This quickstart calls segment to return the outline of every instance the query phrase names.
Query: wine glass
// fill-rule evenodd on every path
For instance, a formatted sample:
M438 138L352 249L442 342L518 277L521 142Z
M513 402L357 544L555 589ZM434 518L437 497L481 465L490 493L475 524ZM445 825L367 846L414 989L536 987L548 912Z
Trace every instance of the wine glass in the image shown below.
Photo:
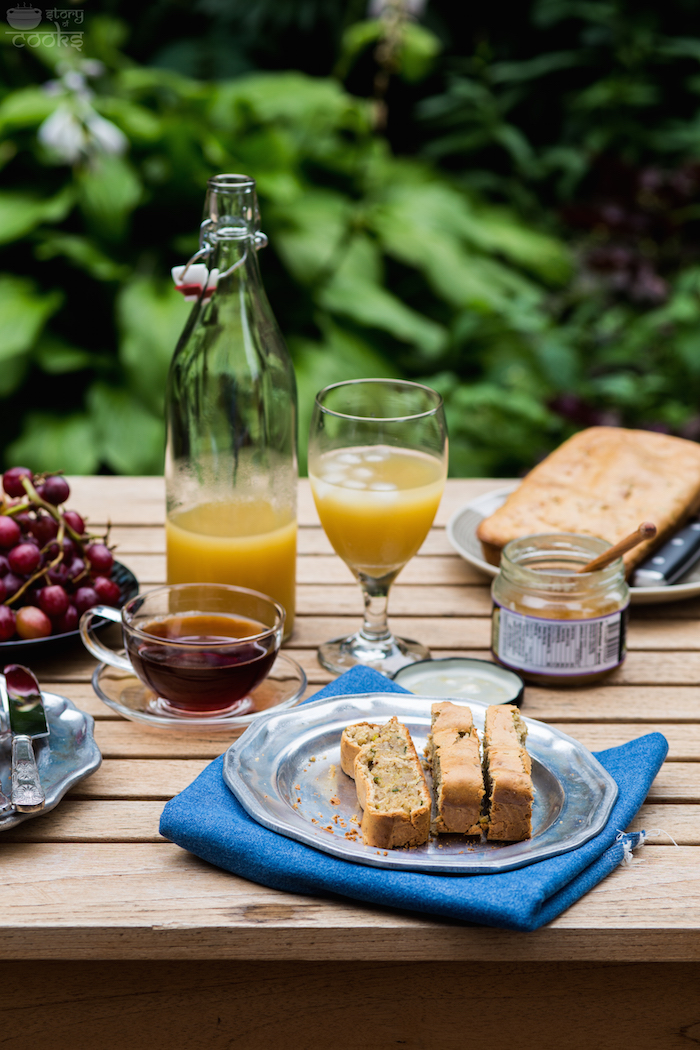
M309 478L321 523L336 553L344 560L362 586L365 608L363 627L356 634L324 643L318 650L319 662L336 674L360 663L389 675L406 664L431 657L428 649L418 642L393 636L387 625L387 602L392 582L422 544L432 524L443 491L447 468L447 436L441 395L421 384L393 379L363 379L334 384L321 390L315 401L309 441Z

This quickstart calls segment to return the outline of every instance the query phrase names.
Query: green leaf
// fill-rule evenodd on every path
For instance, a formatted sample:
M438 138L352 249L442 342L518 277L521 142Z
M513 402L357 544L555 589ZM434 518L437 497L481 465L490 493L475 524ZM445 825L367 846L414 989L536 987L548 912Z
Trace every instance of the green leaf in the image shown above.
M281 123L295 126L298 132L317 124L337 125L349 111L367 111L367 105L345 93L338 82L330 78L316 78L297 72L279 73L256 73L217 85L210 115L215 123L230 127L231 116L238 114L238 120L246 110L253 112L258 119L266 123Z
M47 320L61 305L62 295L58 290L45 294L38 293L33 282L25 278L19 278L5 274L0 274L0 328L3 334L0 344L0 359L3 369L10 358L28 351L33 345Z
M151 278L137 277L120 291L117 300L117 318L120 334L119 358L131 387L140 400L158 417L162 414L166 380L171 358L191 308L170 283L159 282Z
M83 270L99 281L124 281L130 273L130 267L116 262L99 249L100 248L87 238L76 235L50 232L44 235L42 240L34 250L38 259L45 260L59 256L67 259L74 265Z
M164 423L162 418L156 418L130 391L97 383L90 388L87 397L88 409L97 440L101 460L116 473L133 475L144 474L161 474L163 469L164 433Z
M21 192L11 191L0 191L0 243L7 243L20 239L42 222L61 222L71 209L75 201L75 193L71 186L67 184L55 197L44 200Z
M379 42L385 34L385 25L381 20L376 19L355 22L347 27L343 33L340 50L340 56L335 73L341 80L346 76L356 59L369 47Z
M402 341L419 347L430 354L437 354L444 348L448 335L444 328L406 305L382 286L379 251L367 236L356 235L348 247L340 265L329 282L320 288L316 301L327 311L343 315L363 325L382 329Z
M44 333L41 337L34 351L34 359L42 371L50 375L64 374L78 371L92 367L100 360L99 356L88 351L77 348L50 334Z
M418 82L426 77L432 68L435 59L442 48L439 38L429 30L423 26L407 20L402 27L402 37L398 57L399 75L405 80L412 83Z
M105 117L111 120L121 128L130 139L146 143L157 142L162 134L162 122L153 111L145 107L121 98L113 97L95 97L93 104L95 109Z
M13 91L6 95L0 104L0 129L9 131L37 126L53 113L59 103L59 98L50 95L39 87L32 86Z
M142 193L142 186L134 170L128 162L119 156L102 154L97 156L79 172L77 179L80 192L79 201L84 214L100 236L109 239L119 239L124 235L129 215L140 201Z
M270 215L276 226L274 242L277 251L286 267L295 278L306 285L314 282L338 260L342 242L346 238L354 211L352 203L347 197L329 190L315 188L309 190L289 208L271 210Z
M75 413L64 417L48 414L30 412L25 418L23 430L19 438L8 446L5 452L5 463L22 463L34 471L63 471L74 474L91 474L96 472L99 462L94 429L91 421L85 413Z
M387 253L423 272L438 297L457 307L471 306L479 310L511 311L517 298L524 298L534 302L541 296L539 290L522 276L493 259L474 253L465 243L467 232L474 233L477 224L469 212L462 197L448 186L436 182L397 182L384 193L384 200L371 211L369 219Z

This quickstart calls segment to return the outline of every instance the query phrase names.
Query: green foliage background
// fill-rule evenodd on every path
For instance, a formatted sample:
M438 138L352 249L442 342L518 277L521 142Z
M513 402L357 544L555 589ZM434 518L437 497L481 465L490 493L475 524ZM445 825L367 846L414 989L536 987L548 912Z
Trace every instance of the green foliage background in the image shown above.
M700 35L691 35L693 3L609 0L538 0L521 4L509 20L480 11L464 33L462 6L434 0L419 24L392 8L377 20L350 3L210 1L197 7L164 3L126 21L108 2L85 4L84 49L18 48L4 34L0 139L0 443L4 463L74 472L159 473L162 467L162 400L168 363L189 308L174 291L168 271L195 251L206 178L219 171L243 171L256 177L268 250L260 257L265 285L294 357L299 386L303 447L314 392L328 382L367 375L400 375L425 380L444 393L449 416L452 475L507 475L523 471L577 427L599 422L649 427L700 438ZM384 73L389 87L377 106L377 73Z

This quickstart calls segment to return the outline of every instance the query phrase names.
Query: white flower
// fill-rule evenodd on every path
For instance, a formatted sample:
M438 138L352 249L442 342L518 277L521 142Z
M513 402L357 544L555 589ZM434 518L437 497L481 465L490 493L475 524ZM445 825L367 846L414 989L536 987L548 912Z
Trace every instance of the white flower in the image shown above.
M121 130L111 122L102 117L90 106L84 106L80 115L69 104L63 103L38 128L38 140L62 163L73 164L91 153L98 152L114 154L122 154L128 147L128 140Z
M87 150L88 138L85 127L70 107L62 103L41 125L38 130L38 137L40 142L65 163L76 163Z
M124 153L128 147L128 139L116 125L102 117L93 110L90 114L86 116L85 122L95 145L105 153L118 154Z

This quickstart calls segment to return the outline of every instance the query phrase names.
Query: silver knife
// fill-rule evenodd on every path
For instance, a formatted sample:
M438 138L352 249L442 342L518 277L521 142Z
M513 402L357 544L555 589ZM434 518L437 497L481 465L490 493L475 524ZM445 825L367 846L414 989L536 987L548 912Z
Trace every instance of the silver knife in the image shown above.
M668 586L673 584L689 571L700 558L700 521L695 520L690 522L678 532L650 557L645 560L636 570L632 579L632 586L637 587Z
M20 812L32 812L42 809L45 803L45 796L40 780L32 743L34 739L48 736L49 732L39 685L32 672L21 665L14 664L5 667L4 672L8 701L9 717L12 734L12 766L11 797L13 806Z
M8 710L8 701L4 677L0 674L0 736L9 735ZM0 815L5 815L8 810L12 809L12 804L10 800L2 791L0 786Z

